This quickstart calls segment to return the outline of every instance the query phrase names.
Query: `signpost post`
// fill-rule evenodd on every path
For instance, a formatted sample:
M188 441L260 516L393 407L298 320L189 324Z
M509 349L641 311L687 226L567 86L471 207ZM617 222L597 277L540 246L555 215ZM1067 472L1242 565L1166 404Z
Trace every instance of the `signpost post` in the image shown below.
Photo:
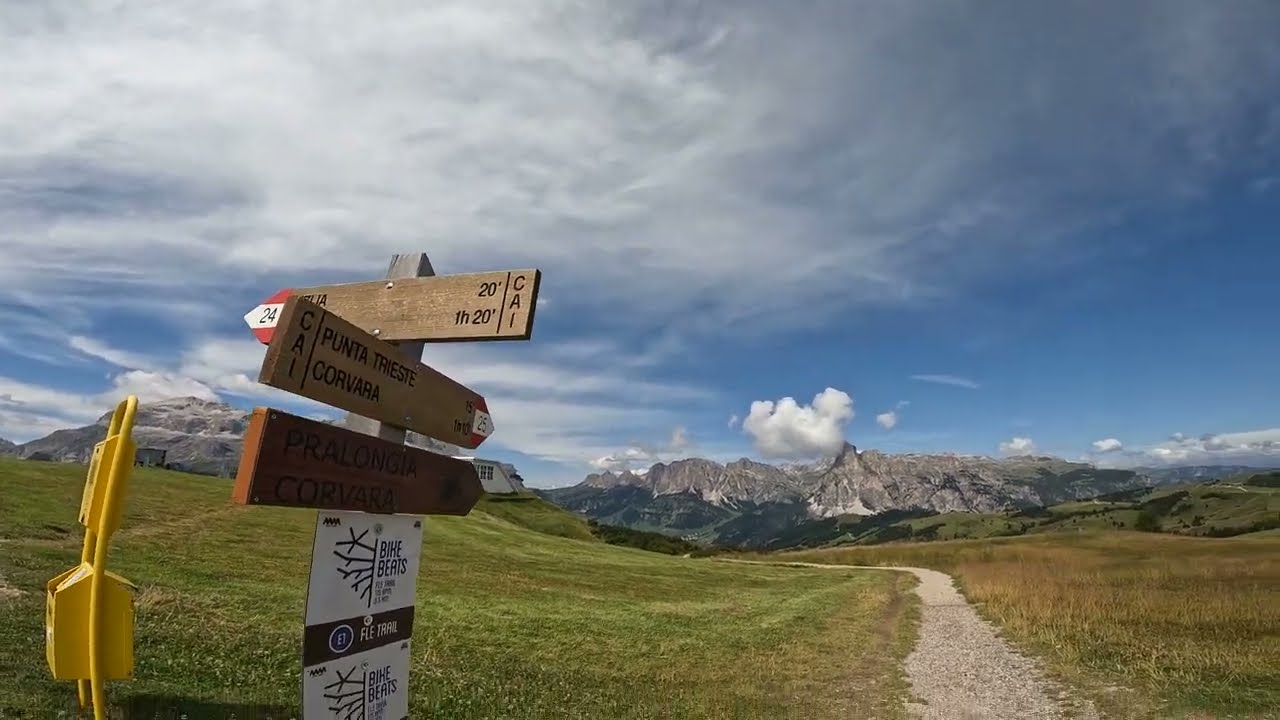
M424 514L467 515L483 492L473 464L405 445L406 429L470 450L480 445L494 430L484 397L420 362L424 341L530 339L540 279L537 269L436 277L426 254L394 255L384 281L278 291L244 317L257 339L268 345L259 382L348 411L343 429L268 408L257 408L251 416L232 499L235 503L317 508L303 642L302 705L304 719L361 717L367 720L407 719L409 657Z

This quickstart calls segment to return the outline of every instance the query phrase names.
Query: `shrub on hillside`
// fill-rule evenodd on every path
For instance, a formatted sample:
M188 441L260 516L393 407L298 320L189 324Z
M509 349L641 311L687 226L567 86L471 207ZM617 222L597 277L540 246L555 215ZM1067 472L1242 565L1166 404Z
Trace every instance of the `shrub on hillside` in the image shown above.
M588 525L593 535L608 544L628 547L671 555L684 555L703 550L702 546L687 541L681 538L654 532L642 531L624 527L602 524L594 520L589 520Z
M1244 481L1243 485L1262 487L1280 488L1280 472L1258 473Z

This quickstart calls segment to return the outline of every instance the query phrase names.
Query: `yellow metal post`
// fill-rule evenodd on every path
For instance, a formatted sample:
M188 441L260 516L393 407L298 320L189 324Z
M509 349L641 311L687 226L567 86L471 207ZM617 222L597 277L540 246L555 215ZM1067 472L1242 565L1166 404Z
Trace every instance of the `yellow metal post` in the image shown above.
M136 406L136 398L131 396L118 404L112 415L106 435L109 438L120 432L124 416L129 400L134 400ZM93 562L97 545L97 531L95 527L89 526L86 530L82 549L81 562ZM78 703L82 710L92 703L92 689L90 680L77 680ZM92 587L98 586L98 582L95 576ZM130 431L132 427L132 414L130 420ZM112 480L108 480L109 485L114 484ZM93 612L91 603L91 619ZM112 476L115 476L113 467ZM108 487L107 492L112 492Z
M115 520L123 494L125 482L131 469L132 457L122 447L113 457L98 525L96 529L92 564L93 570L90 591L89 614L89 662L91 695L95 720L106 720L105 681L103 675L103 660L104 650L102 646L104 574L109 540L119 522ZM123 439L130 439L137 408L137 397L131 395L117 407L112 419L112 425Z

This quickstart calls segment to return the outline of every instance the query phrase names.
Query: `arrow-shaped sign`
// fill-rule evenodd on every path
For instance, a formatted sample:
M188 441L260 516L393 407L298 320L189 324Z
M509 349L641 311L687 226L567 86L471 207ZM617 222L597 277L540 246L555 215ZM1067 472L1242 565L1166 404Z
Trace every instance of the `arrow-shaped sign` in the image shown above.
M427 365L407 357L399 348L370 334L332 312L328 312L299 295L290 296L278 314L279 328L266 352L259 378L261 383L397 427L405 428L465 448L474 449L493 433L494 425L484 397Z
M531 334L541 275L537 268L354 283L281 290L250 311L244 319L260 342L269 344L279 320L284 301L295 294L342 317L368 333L390 342L512 340L529 340Z
M292 295L292 289L282 289L251 310L245 315L244 319L257 339L264 344L269 344L285 301Z

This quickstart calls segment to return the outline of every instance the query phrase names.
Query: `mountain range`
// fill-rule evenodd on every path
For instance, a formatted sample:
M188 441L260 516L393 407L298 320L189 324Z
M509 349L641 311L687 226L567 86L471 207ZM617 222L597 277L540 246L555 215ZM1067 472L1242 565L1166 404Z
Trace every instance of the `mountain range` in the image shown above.
M166 450L166 464L175 469L206 475L230 476L235 473L243 445L242 439L250 413L226 404L193 397L184 397L138 405L133 436L138 447ZM113 412L107 411L94 424L76 428L58 430L44 437L20 445L0 438L0 454L33 459L69 462L86 462L96 443L104 439ZM452 456L462 454L458 448L410 431L406 443Z
M726 464L695 458L654 465L645 472L595 473L574 486L537 491L546 499L602 523L678 535L691 540L751 547L765 547L805 524L849 516L882 516L892 518L952 512L987 513L1046 506L1191 479L1211 479L1238 474L1242 469L1233 466L1166 469L1152 472L1103 468L1046 456L999 458L950 454L887 454L846 444L837 456L812 464L771 465L743 458Z
M948 454L888 454L847 445L834 457L811 464L772 465L744 458L725 464L697 458L655 464L645 472L593 473L575 486L534 491L554 503L602 523L658 532L716 544L762 547L781 538L803 535L807 524L874 516L878 524L899 518L950 512L989 513L1036 507L1177 482L1213 480L1251 470L1235 466L1208 466L1115 470L1049 457L994 458ZM139 447L166 450L166 465L199 474L229 476L236 472L249 413L226 404L189 396L139 405L133 434ZM93 425L61 430L20 445L0 438L0 454L52 461L85 462L105 433L111 414L108 410ZM407 443L448 455L466 454L459 448L410 432Z

